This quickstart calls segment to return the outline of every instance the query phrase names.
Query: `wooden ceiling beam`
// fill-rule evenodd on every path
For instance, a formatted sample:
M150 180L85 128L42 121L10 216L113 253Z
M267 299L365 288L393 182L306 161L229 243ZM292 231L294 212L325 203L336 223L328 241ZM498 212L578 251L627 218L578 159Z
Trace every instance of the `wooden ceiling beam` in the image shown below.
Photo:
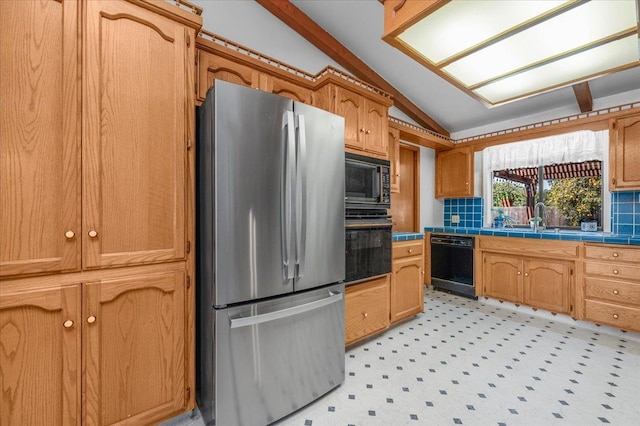
M589 86L587 81L580 83L572 85L577 102L582 113L591 112L593 109L593 102L592 97Z
M262 6L339 64L358 78L387 92L393 97L395 106L420 125L448 137L449 132L378 74L304 13L288 0L255 0Z

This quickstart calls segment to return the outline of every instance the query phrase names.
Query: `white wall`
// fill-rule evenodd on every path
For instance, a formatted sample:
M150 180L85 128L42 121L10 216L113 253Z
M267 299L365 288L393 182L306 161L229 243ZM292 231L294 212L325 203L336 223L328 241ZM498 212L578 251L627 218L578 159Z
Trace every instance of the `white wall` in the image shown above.
M283 23L258 3L252 0L192 0L193 3L203 8L203 29L225 38L307 72L315 74L328 65L333 66L344 71L344 69L296 32Z

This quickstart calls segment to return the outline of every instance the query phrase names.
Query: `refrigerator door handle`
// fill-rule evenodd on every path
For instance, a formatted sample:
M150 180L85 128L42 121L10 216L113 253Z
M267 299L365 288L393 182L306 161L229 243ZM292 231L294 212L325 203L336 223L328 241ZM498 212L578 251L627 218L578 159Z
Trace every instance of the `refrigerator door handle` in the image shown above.
M295 133L294 116L292 111L285 111L286 120L283 116L283 125L286 129L285 137L284 158L282 171L281 194L282 205L281 208L282 247L283 267L283 276L286 281L294 278L295 266L291 263L290 255L292 223L292 168L294 164L295 146L294 147Z
M296 249L297 277L304 277L304 270L306 255L306 210L307 202L306 198L307 192L307 174L306 135L305 118L303 114L297 114L298 141L296 175L297 188L296 195Z
M238 328L255 325L276 320L311 311L343 300L343 293L329 291L329 297L325 298L301 305L263 314L248 317L230 318L230 328Z

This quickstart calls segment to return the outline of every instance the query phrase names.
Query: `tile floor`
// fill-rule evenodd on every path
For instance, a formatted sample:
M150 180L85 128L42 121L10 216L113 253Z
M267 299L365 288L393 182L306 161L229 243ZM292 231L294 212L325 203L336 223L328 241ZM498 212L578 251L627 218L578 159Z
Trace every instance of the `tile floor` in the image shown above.
M341 386L308 406L274 424L279 426L392 425L600 425L604 424L625 425L640 424L640 334L620 331L528 308L486 299L474 301L426 288L424 313L348 350L346 356L346 380ZM170 420L165 426L194 426L204 424L197 412Z

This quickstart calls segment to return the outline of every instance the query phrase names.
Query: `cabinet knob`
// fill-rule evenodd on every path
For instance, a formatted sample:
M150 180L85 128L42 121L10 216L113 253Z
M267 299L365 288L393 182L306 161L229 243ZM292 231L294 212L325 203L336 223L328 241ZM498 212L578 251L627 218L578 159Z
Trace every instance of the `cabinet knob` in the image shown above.
M65 238L70 239L74 238L75 234L72 230L69 230L65 232Z
M412 249L408 249L407 251L409 254L412 253Z
M363 318L367 318L368 317L368 313L366 312L363 313Z
M619 271L616 269L614 269L613 272L613 274L617 274L615 275L619 274Z
M521 272L519 271L518 270L517 275L521 275Z
M367 131L364 133L369 134L372 132L370 130L365 130Z
M619 315L618 314L614 314L612 315L614 319L618 319L619 317Z
M613 294L616 295L620 294L619 293L619 291L617 290L613 290Z
M73 326L74 322L71 320L66 320L63 324L63 325L65 328L69 328Z
M366 129L362 128L361 127L360 132L365 132L365 130Z
M93 238L97 237L98 234L97 231L93 230L90 230L88 233L89 237Z
M528 277L529 275L529 273L525 273L525 277Z
M96 317L92 315L87 318L87 323L92 324L96 321Z
M619 256L617 252L615 252L611 255L615 258L617 258Z

